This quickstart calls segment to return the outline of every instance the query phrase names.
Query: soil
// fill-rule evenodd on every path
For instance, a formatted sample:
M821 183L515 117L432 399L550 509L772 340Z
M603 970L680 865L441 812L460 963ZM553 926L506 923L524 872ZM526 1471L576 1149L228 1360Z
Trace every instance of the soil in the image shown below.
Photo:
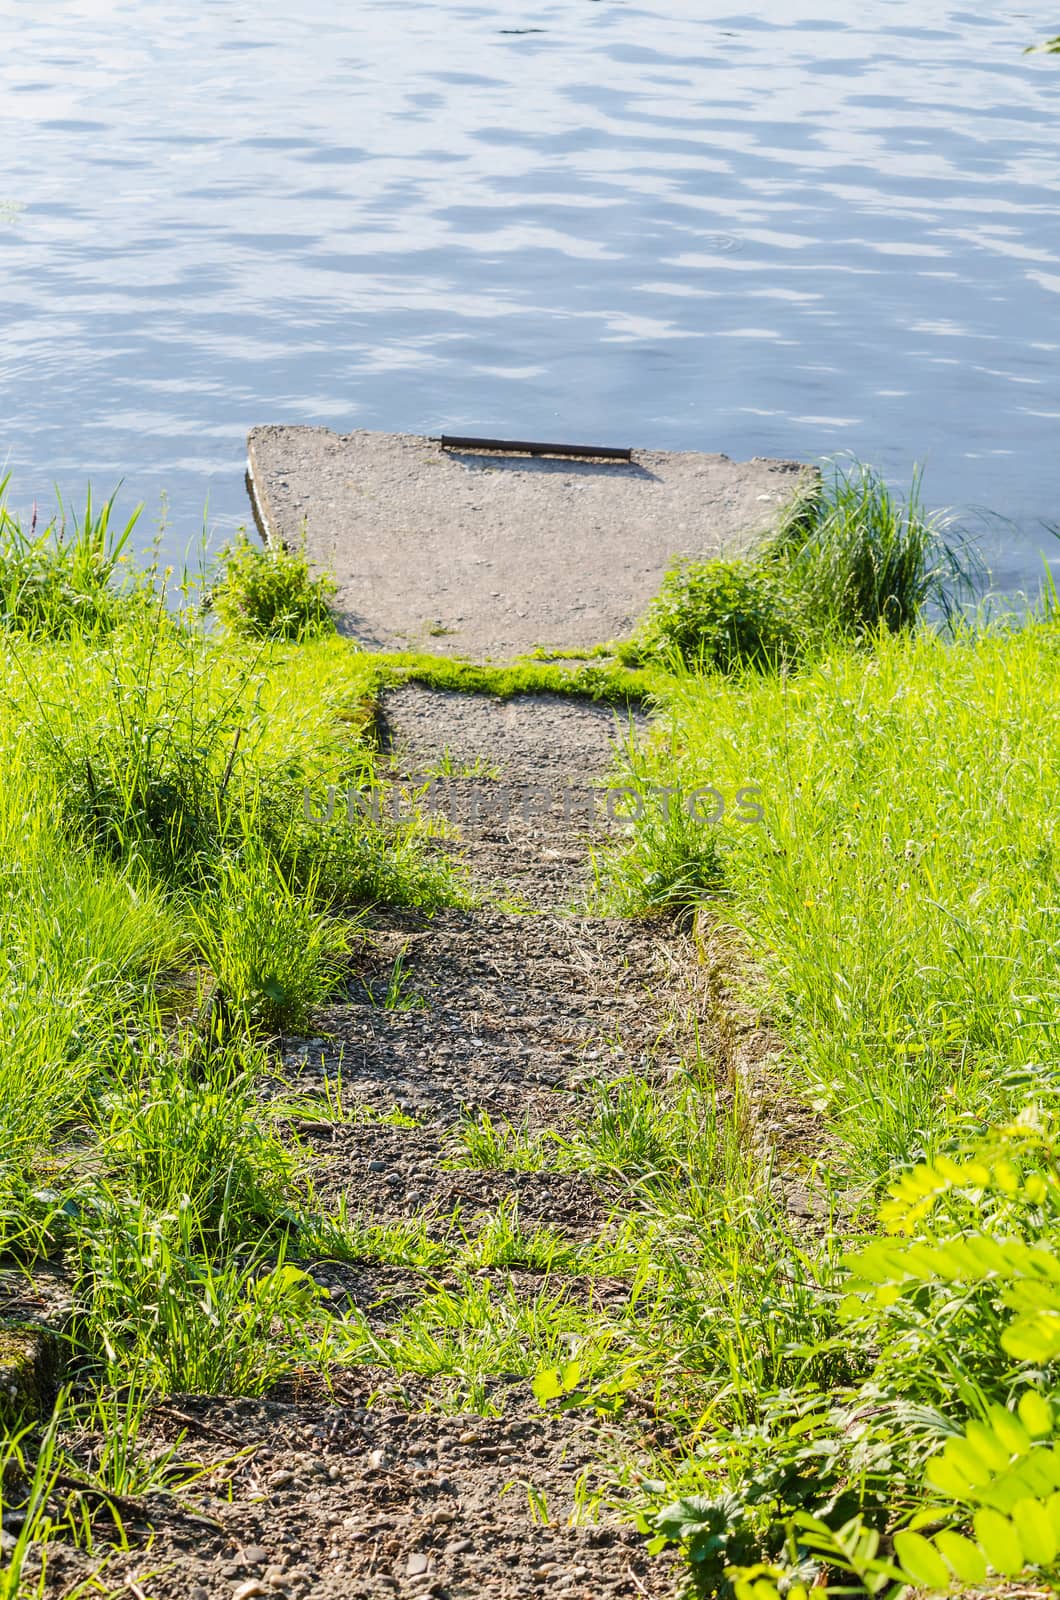
M344 1200L350 1214L367 1223L421 1217L436 1240L470 1234L513 1204L523 1226L539 1223L582 1245L605 1234L616 1207L632 1203L622 1180L578 1171L460 1168L460 1125L480 1113L519 1129L572 1129L586 1116L593 1086L627 1073L663 1079L675 1069L701 1008L701 975L690 941L664 925L596 917L570 909L592 889L587 849L603 835L557 816L525 826L518 817L438 846L463 851L483 903L426 918L393 909L373 913L365 962L348 991L320 1012L313 1038L285 1040L270 1085L324 1204ZM673 1596L680 1568L672 1556L651 1557L627 1519L608 1508L609 1462L636 1463L658 1424L635 1405L616 1427L588 1411L543 1410L526 1376L498 1371L482 1381L471 1411L451 1379L365 1367L333 1370L326 1383L309 1374L260 1399L174 1396L150 1413L146 1452L178 1443L178 1458L205 1463L206 1475L176 1494L152 1494L119 1507L130 1548L108 1558L97 1592L153 1600L248 1600L260 1594L303 1600L495 1596L502 1600L558 1594L585 1600ZM485 755L504 775L472 781L598 784L609 765L614 718L592 705L478 702L415 688L391 695L385 717L399 766L420 773L444 750L467 763ZM355 1305L378 1333L454 1277L447 1263L429 1272L367 1261L307 1263L337 1315ZM631 1316L622 1279L552 1275L549 1293ZM44 1593L58 1600L103 1559L98 1534L95 1558L61 1545L50 1559ZM478 1278L523 1299L541 1287L541 1274L495 1267ZM342 1075L339 1116L321 1095ZM512 909L516 887L532 910Z

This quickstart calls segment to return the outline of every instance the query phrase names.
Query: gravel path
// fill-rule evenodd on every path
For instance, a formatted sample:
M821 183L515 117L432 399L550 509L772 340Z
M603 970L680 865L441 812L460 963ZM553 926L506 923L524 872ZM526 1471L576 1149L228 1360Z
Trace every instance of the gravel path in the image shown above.
M605 1244L634 1201L621 1173L467 1165L466 1129L483 1115L532 1139L583 1125L595 1087L630 1073L664 1082L691 1044L699 978L689 945L650 926L565 911L589 886L585 852L592 832L558 817L465 831L466 859L487 900L478 910L441 912L429 920L397 910L376 915L366 960L349 992L320 1013L314 1038L288 1041L271 1089L282 1101L290 1137L301 1142L322 1204L342 1201L359 1224L420 1224L437 1257L429 1269L380 1261L311 1263L337 1317L355 1307L380 1339L418 1309L477 1293L503 1310L549 1296L555 1316L594 1308L620 1323L639 1314L621 1275L469 1266L463 1252L504 1215L578 1250ZM643 1543L620 1518L586 1513L616 1450L633 1451L656 1423L634 1406L619 1440L590 1412L547 1413L533 1398L527 1372L502 1360L479 1380L474 1402L496 1416L458 1409L454 1378L384 1367L336 1369L329 1388L310 1376L261 1402L180 1396L151 1414L158 1449L185 1433L182 1449L218 1466L188 1497L194 1513L159 1495L146 1502L154 1536L112 1559L106 1591L165 1600L248 1600L259 1595L315 1600L418 1596L512 1600L556 1594L584 1600L672 1596L678 1579L673 1559L647 1557ZM389 697L384 721L403 772L427 772L443 751L454 768L489 764L474 783L599 784L622 728L611 713L587 704L528 701L507 705L408 688ZM85 1557L59 1554L46 1591L57 1598L85 1567ZM341 1116L324 1109L323 1086L341 1081ZM509 904L518 883L533 915Z

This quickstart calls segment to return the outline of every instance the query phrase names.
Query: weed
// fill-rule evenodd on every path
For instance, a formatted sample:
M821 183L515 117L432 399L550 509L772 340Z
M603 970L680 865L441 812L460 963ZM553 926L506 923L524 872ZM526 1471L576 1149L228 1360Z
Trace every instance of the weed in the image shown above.
M243 534L220 551L208 592L208 602L228 628L238 634L261 639L304 640L334 629L328 603L337 591L337 584L326 574L313 572L303 546L297 550L254 543Z
M365 984L372 1004L386 1010L405 1011L424 1008L426 1004L425 998L410 991L411 975L406 966L406 954L403 949L394 957L384 990L377 985Z
M215 663L206 647L178 634L159 611L145 648L115 646L104 654L103 690L92 715L70 718L68 707L47 707L39 695L41 757L37 770L51 791L65 831L116 863L138 865L147 875L171 882L193 882L207 871L214 856L240 834L239 798L248 755L241 719L252 713L253 666L249 664L220 697L210 680Z
M187 1208L204 1234L230 1242L262 1237L287 1213L286 1202L294 1161L277 1136L259 1122L252 1094L253 1081L230 1051L226 1062L211 1058L212 1081L196 1081L196 1062L161 1057L149 1079L112 1097L100 1141L101 1155L118 1181L154 1214L161 1216Z
M354 907L385 903L431 911L443 905L467 906L474 902L470 888L447 858L426 854L427 823L399 827L364 820L320 822L306 821L302 812L296 811L293 803L274 810L277 825L271 831L273 848L293 883L317 885L336 906Z
M181 1456L183 1433L172 1443L147 1455L144 1451L139 1437L151 1400L141 1384L134 1380L123 1388L97 1393L71 1420L76 1422L82 1438L93 1441L86 1453L82 1444L83 1468L88 1484L109 1494L125 1498L161 1491L177 1485L187 1487L208 1470L197 1463L185 1463Z
M161 1217L140 1203L104 1191L82 1212L76 1240L80 1264L74 1337L98 1362L108 1387L135 1381L146 1392L263 1394L283 1374L301 1363L324 1360L327 1334L320 1309L321 1292L306 1272L286 1262L282 1240L270 1257L260 1245L243 1256L214 1263L191 1204L181 1204L175 1212Z
M593 1313L573 1303L563 1288L544 1287L528 1299L518 1296L509 1284L494 1286L489 1279L479 1279L460 1290L437 1287L383 1334L368 1336L375 1360L401 1371L466 1378L500 1375L510 1378L532 1375L541 1361L557 1361L575 1345L582 1352L587 1372L603 1374L614 1366L615 1331L602 1329ZM355 1351L363 1350L364 1331L358 1323L352 1331Z
M350 1214L348 1202L344 1194L332 1216L305 1215L299 1219L299 1246L305 1258L351 1262L376 1261L382 1264L432 1270L444 1264L451 1255L450 1245L431 1236L422 1216L384 1223Z
M778 565L748 560L684 561L670 568L633 642L622 651L630 661L650 660L728 672L743 668L773 671L796 658L800 648L800 619L794 591Z
M455 1168L498 1169L518 1171L537 1171L554 1165L558 1136L550 1130L543 1131L531 1130L529 1125L517 1130L510 1124L495 1124L487 1112L483 1110L475 1117L465 1117L455 1132L457 1148L443 1161L444 1166Z
M519 1222L517 1203L503 1203L496 1214L488 1218L474 1235L469 1235L459 1259L470 1270L515 1267L547 1273L553 1271L568 1273L582 1271L590 1253L568 1239L556 1229L541 1225L525 1228Z
M141 511L138 507L122 528L114 522L114 496L96 508L89 488L83 513L69 520L60 498L57 517L38 532L35 521L27 533L3 503L9 479L0 479L0 623L6 631L36 637L63 639L76 632L95 635L111 630L145 587L124 569L128 545Z
M521 1490L525 1493L531 1523L548 1527L552 1520L550 1516L546 1492L525 1479L513 1479L504 1484L498 1494L498 1499L515 1490Z
M80 1530L69 1514L56 1516L52 1510L62 1465L58 1442L58 1428L68 1396L62 1395L34 1453L30 1451L32 1429L27 1427L0 1442L0 1525L8 1533L0 1557L0 1600L42 1600L48 1591L48 1562L50 1546L60 1538L79 1535Z
M386 1126L404 1129L413 1129L420 1126L419 1120L396 1105L384 1110L362 1102L351 1103L343 1094L341 1066L335 1073L324 1078L322 1094L304 1093L289 1098L279 1097L270 1102L269 1109L272 1116L280 1118L304 1118L337 1125L360 1126Z
M248 1031L294 1032L306 1027L314 1008L335 988L349 944L349 932L315 904L317 883L312 874L298 893L276 860L265 850L250 845L240 857L223 862L217 870L213 888L200 899L192 914L198 947L214 973L228 1024Z
M631 664L655 661L670 669L778 671L817 658L842 638L870 638L881 629L894 634L911 628L931 606L952 618L980 584L983 569L968 539L950 533L945 519L927 514L921 501L919 472L914 472L911 492L904 501L895 497L875 470L857 463L845 469L834 463L831 478L798 494L762 546L746 558L680 562L670 569L632 640L619 647L620 659Z
M447 745L441 755L427 774L431 777L465 779L477 778L495 780L501 777L503 769L499 764L490 761L483 755L462 759L453 756Z
M724 863L719 829L682 805L663 801L634 773L630 787L638 794L641 809L625 845L591 851L597 892L603 903L616 914L668 913L680 921L689 919L699 905L719 892L724 886Z

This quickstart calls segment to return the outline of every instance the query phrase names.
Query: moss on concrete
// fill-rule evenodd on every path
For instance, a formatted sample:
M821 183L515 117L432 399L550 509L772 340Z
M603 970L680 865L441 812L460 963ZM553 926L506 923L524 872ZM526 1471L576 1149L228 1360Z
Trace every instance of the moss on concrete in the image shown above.
M612 658L570 668L524 656L504 665L487 665L459 659L414 652L370 652L369 656L382 686L411 682L434 688L504 698L528 694L555 694L611 703L641 704L664 691L664 676L659 670L630 668Z
M0 1324L0 1427L11 1429L45 1415L52 1405L59 1368L59 1339L49 1330L30 1324Z

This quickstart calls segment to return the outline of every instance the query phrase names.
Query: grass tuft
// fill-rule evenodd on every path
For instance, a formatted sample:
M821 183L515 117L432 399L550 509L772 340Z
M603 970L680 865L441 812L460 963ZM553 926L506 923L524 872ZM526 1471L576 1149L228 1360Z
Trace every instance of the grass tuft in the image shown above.
M8 510L5 501L9 477L0 480L0 625L5 631L34 638L64 639L75 633L97 635L109 632L136 602L151 598L155 584L149 573L134 574L127 565L128 547L142 508L137 508L122 527L114 520L114 495L98 507L88 489L83 513L69 515L60 497L56 515L38 530L36 512L28 532Z
M334 630L329 604L338 587L329 575L313 571L303 548L294 551L253 542L243 533L219 552L207 593L207 604L233 634L254 639L303 641Z
M313 1011L336 987L350 944L350 930L319 906L319 880L311 871L297 890L268 850L251 842L238 856L225 860L217 870L212 886L198 901L191 915L198 949L214 974L216 985L212 1000L216 1020L224 1016L226 1029L236 1028L237 1032L295 1032L307 1026Z
M637 636L621 653L629 662L654 661L728 673L741 669L776 670L795 659L803 645L800 609L794 589L778 564L751 560L717 560L679 562L666 573L659 593L652 602Z
M931 605L948 614L975 592L981 568L968 541L947 539L945 518L927 513L922 500L920 470L915 469L909 494L903 499L891 493L878 471L858 462L847 468L835 463L819 494L797 503L768 547L768 553L801 598L811 626L829 636L867 637L882 629L893 634L910 629Z

